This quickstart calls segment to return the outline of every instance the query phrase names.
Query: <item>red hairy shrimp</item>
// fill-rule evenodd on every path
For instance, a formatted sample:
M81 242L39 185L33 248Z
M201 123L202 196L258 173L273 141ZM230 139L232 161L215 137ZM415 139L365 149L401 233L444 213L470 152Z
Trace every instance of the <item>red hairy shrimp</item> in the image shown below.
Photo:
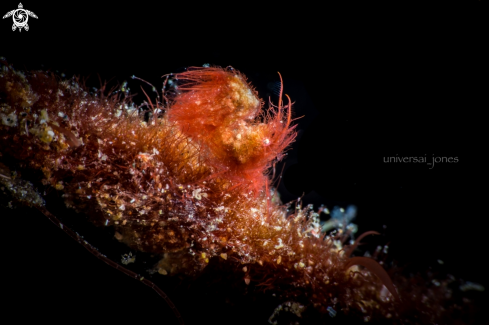
M291 119L291 103L284 107L280 98L276 112L273 105L262 114L263 103L259 99L256 92L247 82L243 75L233 70L218 68L191 68L187 71L174 76L182 84L178 86L181 92L173 103L168 113L170 121L178 124L181 131L194 140L200 145L208 164L214 167L217 172L224 172L226 178L231 180L229 190L244 185L252 189L255 193L264 188L267 181L266 170L270 167L272 162L295 138L294 126L290 127ZM287 117L284 121L284 113L287 109Z

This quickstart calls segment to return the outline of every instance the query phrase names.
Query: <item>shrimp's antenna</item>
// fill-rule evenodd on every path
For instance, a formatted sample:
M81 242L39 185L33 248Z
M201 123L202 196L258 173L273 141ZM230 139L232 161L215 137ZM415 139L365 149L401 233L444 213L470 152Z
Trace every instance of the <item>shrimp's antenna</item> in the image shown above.
M288 110L287 125L287 129L290 125L291 121L291 101L290 97L287 94L285 95L288 99Z
M153 110L154 113L155 111L155 109L149 97L142 87L143 86L139 86L141 87L141 89L145 95L148 100L148 101L150 105Z
M147 84L152 87L152 89L155 93L156 91L157 99L158 97L158 102L160 102L161 101L160 96L158 92L154 86L152 84L145 80L140 78L133 75L134 76L131 76L132 79L136 79L141 81ZM145 93L147 97L149 96ZM165 83L166 85L166 80ZM144 93L144 90L143 91Z
M283 80L281 75L280 72L276 72L279 74L280 80L280 85L279 100L278 107L280 108L282 106L282 102L283 86Z

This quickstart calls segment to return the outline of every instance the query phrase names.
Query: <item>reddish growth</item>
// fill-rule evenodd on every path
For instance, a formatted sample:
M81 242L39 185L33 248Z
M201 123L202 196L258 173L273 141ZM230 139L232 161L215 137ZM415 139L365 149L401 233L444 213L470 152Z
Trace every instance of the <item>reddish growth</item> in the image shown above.
M231 69L213 68L192 68L185 72L176 75L176 79L182 82L178 89L183 92L174 98L174 102L168 113L169 120L178 124L183 133L199 143L203 150L207 151L205 155L206 163L214 168L214 174L233 181L230 189L240 186L249 186L256 194L268 185L268 178L265 174L266 170L270 167L274 158L281 156L283 151L295 138L294 126L290 127L291 119L291 104L284 106L280 100L276 112L273 105L266 111L262 111L263 104L259 99L255 90L248 83L243 75Z

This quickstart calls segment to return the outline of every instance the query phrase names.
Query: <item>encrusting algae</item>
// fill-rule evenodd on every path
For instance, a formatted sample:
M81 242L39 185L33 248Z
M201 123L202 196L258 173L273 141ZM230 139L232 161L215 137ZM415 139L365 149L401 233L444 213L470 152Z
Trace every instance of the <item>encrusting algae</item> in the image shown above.
M445 296L435 292L447 290L447 282L434 289L422 287L431 294L429 302L420 304L417 298L402 292L411 284L403 278L392 280L380 264L368 257L350 257L362 236L351 246L343 245L349 234L324 235L321 230L319 215L309 207L303 208L299 205L291 211L272 194L268 169L278 160L296 135L291 122L291 104L272 106L263 113L263 104L243 75L230 68L191 68L185 72L170 76L178 85L177 92L164 94L165 103L156 103L150 118L142 119L137 109L122 93L104 94L103 88L95 94L91 93L76 79L62 80L50 73L39 71L23 73L4 62L0 73L0 149L1 175L0 180L20 203L42 207L43 202L39 195L21 193L8 172L7 161L14 161L19 169L43 171L40 179L23 180L50 186L62 192L66 205L89 216L90 221L98 226L115 227L116 238L135 250L160 255L161 259L153 270L163 275L184 274L191 276L200 273L213 257L221 263L240 265L244 283L278 293L286 306L299 315L307 305L328 316L338 312L357 315L363 319L388 319L402 324L431 323L446 317L441 301Z

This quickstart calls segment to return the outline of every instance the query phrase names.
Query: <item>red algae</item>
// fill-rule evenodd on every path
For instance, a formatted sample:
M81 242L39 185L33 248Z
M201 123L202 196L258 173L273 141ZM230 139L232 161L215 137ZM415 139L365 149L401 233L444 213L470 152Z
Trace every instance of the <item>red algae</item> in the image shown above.
M43 184L62 192L66 206L86 214L92 223L101 227L113 227L119 240L134 250L157 255L161 258L151 271L162 276L183 275L190 277L200 274L212 260L225 269L239 268L239 275L245 285L278 294L285 303L278 308L285 308L299 317L306 307L331 316L337 312L358 316L365 320L386 319L403 324L432 323L445 318L447 308L442 306L444 294L434 294L429 302L420 304L415 297L403 293L410 283L402 277L393 280L375 259L364 257L350 257L358 242L349 247L333 235L322 234L318 214L308 207L295 206L293 211L270 196L268 170L295 138L294 128L291 124L291 104L272 106L263 113L263 104L244 76L233 69L209 68L191 68L186 72L174 75L179 87L175 95L168 95L169 104L156 103L154 108L167 110L161 118L141 119L136 108L129 100L119 94L89 93L76 79L62 80L47 72L37 71L22 73L5 64L0 75L1 114L0 135L2 159L6 157L24 169L41 171L40 176L26 181ZM2 164L1 182L7 186L16 200L22 204L43 207L42 199L25 184L16 183L8 175L8 166ZM448 290L446 285L435 290ZM432 294L434 289L422 287Z

